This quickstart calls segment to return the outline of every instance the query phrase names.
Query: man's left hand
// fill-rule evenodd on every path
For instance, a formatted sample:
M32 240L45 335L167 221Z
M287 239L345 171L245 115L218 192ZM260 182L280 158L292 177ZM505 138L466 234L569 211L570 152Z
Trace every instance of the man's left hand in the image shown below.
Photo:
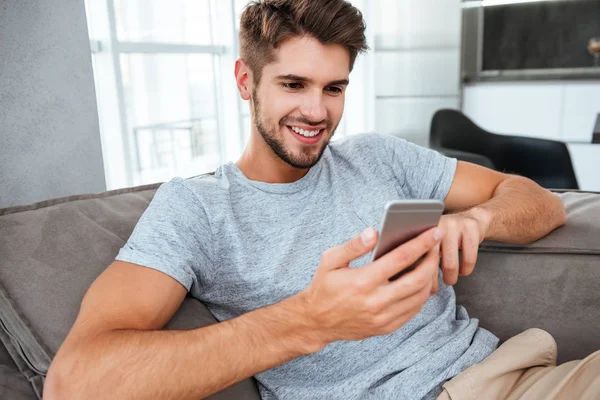
M457 281L459 276L469 276L473 271L477 260L479 244L484 240L490 223L491 217L490 212L486 210L474 208L460 213L443 215L438 226L444 230L445 235L440 245L441 246L440 253L444 283L448 285L454 285ZM459 259L459 249L462 249L462 263Z

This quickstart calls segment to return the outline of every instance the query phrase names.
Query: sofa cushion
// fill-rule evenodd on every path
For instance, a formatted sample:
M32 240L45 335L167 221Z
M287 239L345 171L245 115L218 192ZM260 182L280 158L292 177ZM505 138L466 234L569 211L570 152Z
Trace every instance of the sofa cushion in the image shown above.
M27 379L21 372L11 357L7 349L0 343L0 399L15 400L29 400L36 399L37 397L30 383ZM3 333L0 330L0 335Z
M108 192L97 195L74 196L39 203L29 206L0 210L0 322L0 328L5 334L0 337L7 347L16 349L12 355L26 368L22 372L28 376L38 394L42 392L43 380L51 361L75 320L82 298L93 281L114 259L119 250L125 243L139 218L150 202L158 185L151 185L135 188ZM217 322L208 310L198 301L188 297L171 321L167 324L166 329L192 329ZM248 379L210 398L239 398L258 399L258 393L254 379Z

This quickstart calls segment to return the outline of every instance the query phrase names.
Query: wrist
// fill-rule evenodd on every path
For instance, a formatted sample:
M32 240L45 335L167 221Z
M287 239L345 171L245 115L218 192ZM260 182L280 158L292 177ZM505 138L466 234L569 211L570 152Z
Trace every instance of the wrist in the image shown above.
M477 206L472 208L466 212L467 216L474 219L478 222L480 230L482 240L489 237L490 226L492 225L493 215L491 211L487 209L482 207Z
M312 310L308 299L306 290L304 290L286 300L285 306L289 308L290 312L293 316L296 336L299 341L299 346L304 350L305 354L311 354L319 351L329 343L323 336L323 332L318 325L312 315Z

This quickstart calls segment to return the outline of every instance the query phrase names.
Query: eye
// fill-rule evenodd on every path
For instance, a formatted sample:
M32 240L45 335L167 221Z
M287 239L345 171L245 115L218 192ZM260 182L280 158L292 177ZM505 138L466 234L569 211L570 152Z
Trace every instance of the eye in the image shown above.
M331 87L327 87L327 90L334 94L341 94L343 90L342 89L342 88L334 86L329 86Z
M298 90L303 88L303 86L301 83L293 82L286 82L282 83L283 88L284 87L291 90Z

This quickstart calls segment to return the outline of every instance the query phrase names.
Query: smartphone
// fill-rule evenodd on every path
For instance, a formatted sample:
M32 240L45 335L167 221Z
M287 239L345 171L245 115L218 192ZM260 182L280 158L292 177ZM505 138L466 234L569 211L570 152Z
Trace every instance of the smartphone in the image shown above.
M438 225L441 216L444 210L444 206L443 201L430 199L424 200L412 199L410 200L397 200L388 202L385 206L384 213L380 227L378 241L372 253L372 262L404 243L416 237L425 231ZM424 257L422 257L415 264L401 271L389 279L391 281L410 271L416 267Z

